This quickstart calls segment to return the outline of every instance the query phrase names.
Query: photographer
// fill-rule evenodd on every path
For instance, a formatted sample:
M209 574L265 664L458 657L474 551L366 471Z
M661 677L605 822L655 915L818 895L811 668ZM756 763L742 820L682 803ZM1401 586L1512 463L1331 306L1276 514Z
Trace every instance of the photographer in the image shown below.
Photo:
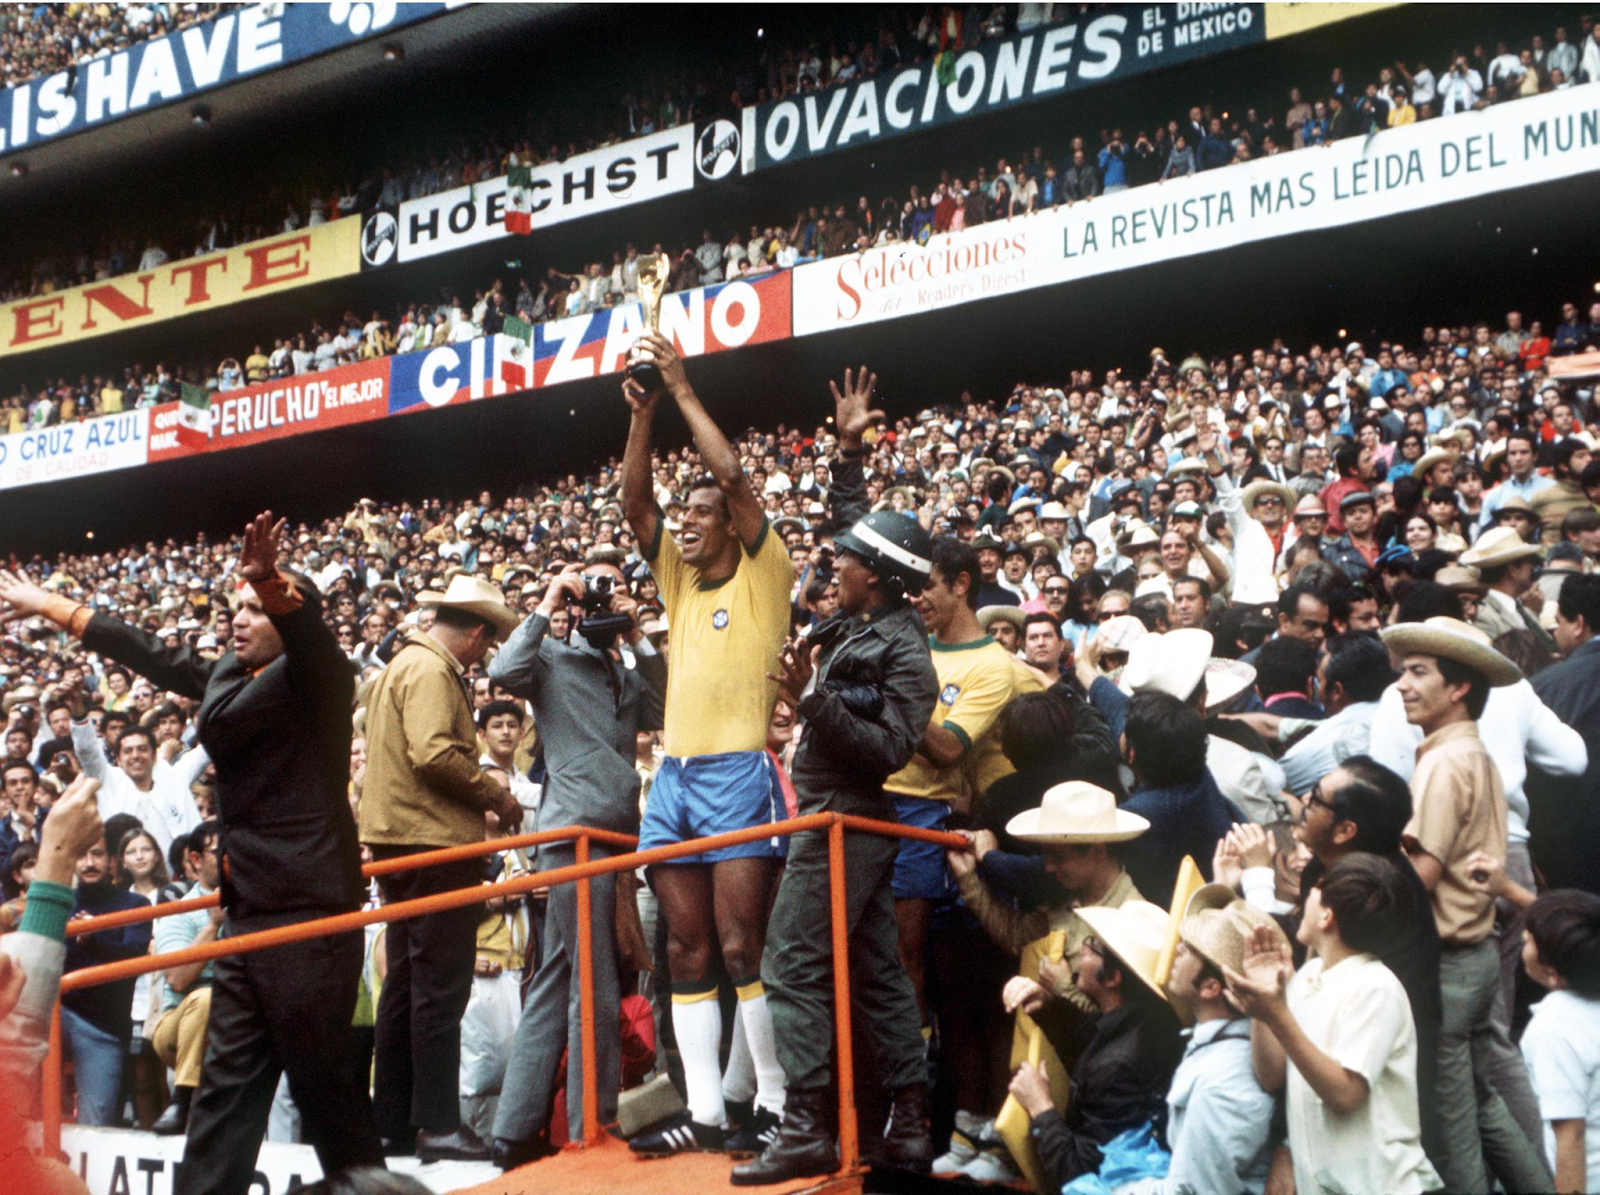
M633 766L637 733L661 729L667 665L638 628L636 601L629 596L621 570L602 549L585 564L570 564L550 585L538 608L513 632L490 666L490 680L530 702L544 749L547 775L537 814L537 831L580 825L638 834L640 780ZM545 1153L556 1074L565 1047L568 1059L567 1113L570 1137L579 1141L590 1127L583 1124L581 1034L578 1006L577 886L566 883L550 890L538 970L528 994L507 1067L494 1127L492 1159L505 1170ZM615 941L616 875L590 879L599 1118L603 1124L616 1119L620 1064L617 1030L619 997ZM541 846L537 862L540 871L571 865L575 860L574 842ZM569 612L575 631L565 643L549 634L557 610ZM592 842L590 859L606 858L611 848ZM635 667L626 667L619 640L630 647Z
M1458 53L1454 56L1451 69L1437 84L1441 115L1449 116L1457 112L1473 110L1485 88L1481 73L1470 66L1466 55Z

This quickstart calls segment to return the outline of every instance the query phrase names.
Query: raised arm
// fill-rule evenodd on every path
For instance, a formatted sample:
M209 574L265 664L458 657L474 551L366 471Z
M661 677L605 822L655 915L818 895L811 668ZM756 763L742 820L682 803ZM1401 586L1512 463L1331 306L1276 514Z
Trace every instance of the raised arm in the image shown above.
M830 380L830 389L835 405L835 425L839 436L838 457L832 469L832 483L829 490L829 504L835 531L842 530L869 513L864 481L863 459L867 451L864 435L867 429L884 422L884 411L870 407L877 376L863 366L857 374L845 369L842 389Z
M549 670L548 652L545 648L551 616L567 596L582 598L581 562L568 565L549 585L536 611L520 624L507 639L490 664L490 679L522 699L535 699Z
M631 410L631 419L622 467L622 503L624 515L637 540L642 555L649 560L661 531L661 517L653 495L650 464L653 420L658 394L648 394L633 378L624 378L621 391Z
M7 606L0 614L0 626L35 615L46 617L70 634L83 640L86 647L119 661L166 690L196 699L202 696L213 665L189 648L167 649L158 638L98 613L66 597L49 593L14 571L0 569L0 598Z
M688 425L702 460L717 483L727 502L734 530L747 549L753 549L767 522L760 500L751 487L733 447L704 407L688 382L682 361L669 340L658 331L648 331L641 336L636 349L639 360L653 363L660 371L667 391L677 404Z

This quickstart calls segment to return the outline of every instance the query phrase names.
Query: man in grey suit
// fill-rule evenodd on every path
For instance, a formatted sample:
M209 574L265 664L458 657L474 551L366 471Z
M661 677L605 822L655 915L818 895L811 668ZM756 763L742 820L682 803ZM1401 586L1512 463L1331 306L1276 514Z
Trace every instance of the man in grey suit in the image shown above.
M583 565L571 565L552 582L537 609L512 633L490 667L491 680L532 704L548 774L536 818L538 830L581 825L638 834L640 780L633 766L636 733L661 728L666 682L666 663L638 629L635 603L618 566L602 551ZM505 1170L549 1152L547 1133L563 1046L569 1053L567 1107L571 1138L584 1137L576 884L551 889L544 924L541 961L530 988L512 1048L494 1126L493 1160ZM619 997L615 939L615 876L590 879L599 1114L603 1124L616 1116L620 1076ZM574 843L541 846L537 866L546 871L575 863ZM549 635L551 615L569 609L575 626L566 642ZM626 667L618 640L630 646L635 667ZM591 844L591 860L612 853L602 844Z

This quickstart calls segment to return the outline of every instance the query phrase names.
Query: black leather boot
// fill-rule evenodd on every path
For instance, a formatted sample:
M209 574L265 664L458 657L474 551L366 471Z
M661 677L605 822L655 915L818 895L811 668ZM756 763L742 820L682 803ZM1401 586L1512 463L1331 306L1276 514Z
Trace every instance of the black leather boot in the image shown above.
M182 1086L174 1086L172 1101L151 1127L151 1131L158 1135L176 1135L185 1133L194 1088Z
M928 1172L935 1156L927 1122L927 1086L920 1081L893 1090L889 1120L881 1146L875 1151L889 1165L924 1173Z
M826 1090L802 1091L789 1090L787 1094L783 1119L776 1139L758 1158L733 1168L731 1183L738 1186L768 1185L796 1178L829 1174L837 1169L838 1161L832 1133L828 1129L824 1115L827 1096Z

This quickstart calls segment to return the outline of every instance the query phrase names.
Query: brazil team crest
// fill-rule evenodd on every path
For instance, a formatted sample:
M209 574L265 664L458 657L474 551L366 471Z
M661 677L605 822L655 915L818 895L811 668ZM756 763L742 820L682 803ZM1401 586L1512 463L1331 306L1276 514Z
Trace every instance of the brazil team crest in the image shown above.
M729 624L729 615L727 609L718 609L713 613L712 620L712 624L713 628L720 631L727 628Z
M945 685L939 696L940 703L947 707L953 706L961 690L960 686L953 683Z

